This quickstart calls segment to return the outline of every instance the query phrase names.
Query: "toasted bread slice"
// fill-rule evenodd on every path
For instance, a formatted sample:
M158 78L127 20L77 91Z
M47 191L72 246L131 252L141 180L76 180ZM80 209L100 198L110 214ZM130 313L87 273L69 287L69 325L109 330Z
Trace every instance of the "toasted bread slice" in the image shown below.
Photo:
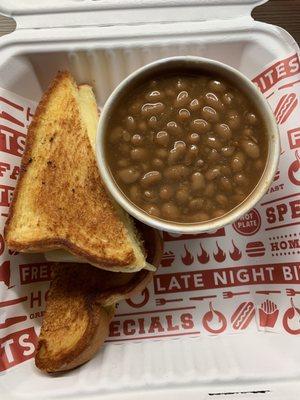
M48 372L53 372L71 369L85 362L90 359L97 349L101 346L108 334L109 324L114 314L114 306L107 307L105 308L95 302L95 293L88 293L89 273L90 268L96 268L88 265L83 268L77 264L67 263L69 264L58 264L54 270L55 277L53 279L48 295L49 300L47 302L45 315L38 344L38 348L35 359L37 367Z
M104 269L127 272L138 271L146 266L145 258L142 247L132 221L126 213L112 201L105 191L97 167L93 147L98 116L94 95L88 86L83 86L83 90L79 90L72 76L67 72L63 72L58 75L41 100L29 129L25 152L23 157L20 177L14 195L5 229L5 240L10 249L22 252L43 252L56 249L64 249L87 262Z
M59 263L54 265L53 271L54 275L47 298L46 310L42 326L35 358L36 366L42 370L49 372L56 372L68 370L77 367L90 359L100 347L109 333L109 324L113 316L115 302L131 296L136 293L141 292L153 274L144 270L133 273L116 273L99 269L89 265L82 265L74 263ZM147 260L158 267L162 253L162 241L158 233L151 228L144 228L143 236L148 254Z
M97 127L98 119L98 112L96 103L92 87L86 84L82 84L84 85L79 85L79 105L81 112L82 117L85 123L92 148L95 152L95 144ZM77 263L75 262L85 263L86 261L75 256L69 252L65 250L54 250L45 252L45 256L48 261L53 262L70 262ZM144 267L145 269L154 271L154 268L151 264L147 263ZM116 204L113 205L117 209L120 207ZM135 245L139 246L141 244L136 241Z

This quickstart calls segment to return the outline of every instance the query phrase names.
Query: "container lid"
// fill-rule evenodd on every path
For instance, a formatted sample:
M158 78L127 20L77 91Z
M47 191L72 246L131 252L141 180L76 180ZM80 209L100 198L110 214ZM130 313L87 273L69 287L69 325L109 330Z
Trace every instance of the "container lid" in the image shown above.
M157 23L193 21L201 21L238 18L241 17L250 17L252 10L258 5L266 2L268 0L44 0L40 1L34 0L1 0L0 13L13 17L16 21L18 28L52 28L56 27L101 26L127 24Z

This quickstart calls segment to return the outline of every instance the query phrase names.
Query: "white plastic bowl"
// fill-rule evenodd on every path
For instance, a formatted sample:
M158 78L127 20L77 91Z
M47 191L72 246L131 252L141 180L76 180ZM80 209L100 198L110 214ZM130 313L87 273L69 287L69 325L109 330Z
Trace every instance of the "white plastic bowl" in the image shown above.
M280 152L280 144L278 128L272 112L265 98L250 80L237 70L223 63L204 58L191 56L180 56L161 59L149 64L132 73L117 86L108 99L102 111L97 133L96 146L96 153L98 165L103 181L113 198L131 215L142 222L155 228L166 231L185 234L195 234L217 229L233 222L249 211L263 196L271 184L277 168ZM268 154L265 169L257 185L252 192L243 202L221 217L203 222L187 223L179 223L152 217L129 200L116 183L108 166L105 149L105 141L108 134L108 125L116 105L122 97L129 93L132 88L150 78L173 70L188 71L203 73L215 74L230 81L252 100L264 121L268 138Z

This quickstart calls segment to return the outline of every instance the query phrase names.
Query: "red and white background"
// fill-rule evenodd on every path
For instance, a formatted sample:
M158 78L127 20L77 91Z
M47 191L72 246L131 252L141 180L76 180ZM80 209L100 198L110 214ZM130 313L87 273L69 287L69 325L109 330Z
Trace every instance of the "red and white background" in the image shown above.
M298 55L294 54L287 58L275 62L252 80L268 100L278 122L281 139L281 153L278 171L270 188L259 204L240 220L215 232L193 236L164 233L165 248L161 266L150 285L140 295L119 304L115 317L111 324L108 342L159 340L184 336L195 337L209 335L239 334L251 331L267 331L290 335L300 335L300 117L300 64ZM42 316L45 308L45 299L50 279L50 265L45 263L41 255L24 255L8 252L1 233L0 241L0 373L33 357ZM13 192L19 173L20 158L23 153L27 129L32 117L36 103L0 88L0 221L3 230Z

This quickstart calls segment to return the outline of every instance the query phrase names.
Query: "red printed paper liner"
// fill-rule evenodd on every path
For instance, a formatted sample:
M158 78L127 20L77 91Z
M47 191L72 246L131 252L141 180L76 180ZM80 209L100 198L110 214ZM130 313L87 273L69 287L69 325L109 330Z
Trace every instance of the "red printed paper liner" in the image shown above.
M0 238L0 372L19 364L33 357L37 340L38 329L45 307L45 296L49 285L50 271L49 265L45 263L41 255L24 255L8 251L3 240L3 229L8 214L9 206L19 173L19 167L25 144L27 130L33 115L36 103L0 88L0 210L1 233Z
M300 66L298 54L293 55L271 64L252 80L268 99L279 125L281 140L281 154L279 166L273 183L261 202L234 224L213 232L197 235L179 235L164 233L165 251L160 268L151 284L140 295L120 303L115 317L111 324L108 342L136 341L162 339L189 336L234 334L260 330L298 336L300 328L300 144L299 98L300 94ZM0 237L0 371L6 370L33 357L40 322L43 315L50 273L49 266L40 255L24 255L9 252L5 247L2 234ZM27 129L36 103L0 88L0 216L2 231L8 213L8 209L19 172L20 158L24 148Z

